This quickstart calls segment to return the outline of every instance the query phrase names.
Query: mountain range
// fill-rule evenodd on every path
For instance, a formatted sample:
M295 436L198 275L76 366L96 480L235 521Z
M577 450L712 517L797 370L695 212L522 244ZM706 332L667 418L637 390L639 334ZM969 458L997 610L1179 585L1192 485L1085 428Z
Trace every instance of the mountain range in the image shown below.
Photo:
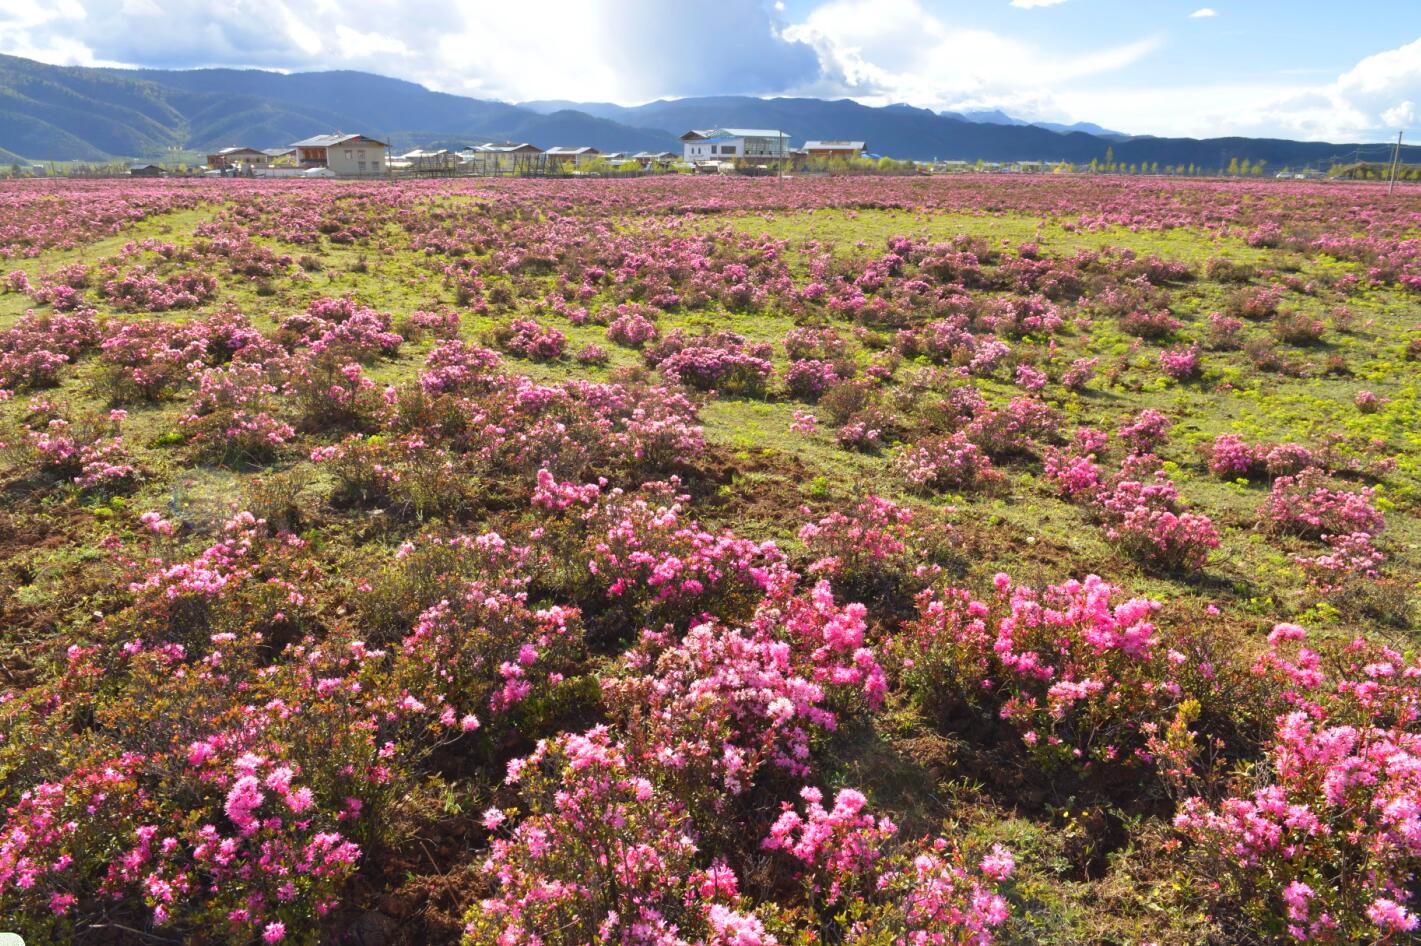
M678 150L677 136L689 128L751 127L783 129L796 144L807 139L863 139L871 152L912 159L1092 161L1107 159L1129 164L1193 165L1213 171L1235 158L1276 168L1390 157L1390 145L1339 144L1241 137L1198 139L1131 136L1089 123L1069 125L1027 122L998 111L938 112L902 104L872 107L849 100L712 96L657 101L637 106L545 100L513 104L436 92L412 82L356 71L293 73L229 69L166 70L60 67L0 54L0 154L43 160L103 161L118 158L158 158L176 151L205 151L231 145L272 147L329 131L359 131L389 141L395 148L460 146L490 140L530 141L543 147L590 145L605 151ZM1421 148L1407 147L1403 159L1421 162Z

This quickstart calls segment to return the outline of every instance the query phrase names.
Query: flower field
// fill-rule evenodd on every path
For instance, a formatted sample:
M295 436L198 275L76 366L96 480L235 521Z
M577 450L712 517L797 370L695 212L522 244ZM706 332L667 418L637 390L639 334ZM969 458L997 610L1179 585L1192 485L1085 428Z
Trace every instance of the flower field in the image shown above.
M0 927L36 943L286 943L685 946L1022 944L1419 943L1421 936L1421 195L1370 186L968 175L963 177L370 183L245 181L0 184Z

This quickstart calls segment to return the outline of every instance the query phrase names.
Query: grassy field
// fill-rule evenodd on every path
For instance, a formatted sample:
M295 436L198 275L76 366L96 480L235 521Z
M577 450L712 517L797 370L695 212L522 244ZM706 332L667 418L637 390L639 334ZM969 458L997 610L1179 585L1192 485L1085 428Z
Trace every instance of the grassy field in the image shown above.
M866 601L869 640L890 673L886 702L872 713L839 701L840 726L814 736L810 781L828 789L855 786L911 836L942 832L973 852L1001 843L1016 857L1003 943L1233 942L1279 901L1212 900L1170 823L1179 796L1156 771L1041 763L993 716L976 717L897 666L916 587L959 587L987 599L998 572L1035 588L1100 574L1121 592L1162 601L1156 621L1170 636L1222 640L1241 681L1275 624L1295 621L1322 641L1366 637L1411 658L1421 577L1421 413L1417 294L1367 261L1299 242L1250 240L1248 229L1273 222L1312 234L1325 211L1336 239L1421 238L1402 215L1380 231L1349 222L1345 201L1302 189L1296 209L1275 190L1141 192L1140 206L1181 207L1168 225L1090 223L1090 194L1039 183L1023 196L998 182L967 194L913 190L896 209L855 199L729 200L715 213L681 214L655 200L600 203L585 192L354 188L221 194L70 249L47 249L0 266L32 289L0 292L0 325L10 350L55 308L43 290L81 268L79 308L104 328L45 385L19 386L0 405L3 452L0 685L10 691L0 763L0 802L16 825L23 792L142 744L155 760L187 745L154 746L131 702L145 683L136 666L108 657L93 695L76 696L71 644L117 655L177 632L138 588L149 577L229 540L222 523L259 502L288 516L301 566L264 551L260 576L301 588L302 633L268 638L252 679L275 679L298 651L371 634L368 596L432 538L495 532L537 543L579 528L530 502L537 462L485 459L478 436L448 448L445 474L395 449L412 431L404 400L451 337L502 353L501 371L545 387L590 380L648 404L687 395L705 447L660 469L627 454L590 462L569 478L631 489L674 473L701 528L773 544L806 576L822 553L800 528L877 496L911 511L935 579L894 578L896 592ZM480 870L489 842L477 813L510 801L502 770L539 741L598 722L629 726L596 687L620 674L629 641L658 614L680 635L701 617L651 600L611 634L612 592L590 590L579 560L555 543L527 592L540 605L567 602L587 615L590 644L565 672L571 682L496 723L485 704L483 742L390 743L399 792L369 797L384 821L358 835L371 857L316 893L253 910L312 941L377 923L386 942L451 941L494 885ZM233 357L200 355L151 398L116 397L115 372L158 362L119 363L104 345L122 324L158 319L157 339L221 312L237 314L275 346L256 360L272 390L263 407L293 432L261 458L219 459L191 432L198 378ZM1170 509L1208 517L1218 541L1190 565L1165 562L1120 541L1102 504L1065 495L1046 467L1083 429L1103 432L1102 477L1127 466L1119 432L1151 410L1173 423L1148 453L1177 492ZM1298 561L1327 550L1315 535L1280 530L1263 512L1281 474L1221 475L1209 469L1210 447L1227 433L1259 446L1301 444L1335 490L1362 491L1385 522L1376 571L1319 585ZM352 355L372 395L356 421L315 421L288 386L319 360L301 320L338 298L379 313L401 342L379 356ZM608 340L619 306L648 308L660 339L737 334L719 350L769 360L767 383L678 386L644 351ZM692 818L783 943L858 941L753 845L739 846ZM1236 698L1215 682L1200 725L1226 749L1189 784L1212 802L1264 777L1274 695ZM120 408L124 458L137 472L117 488L83 486L47 467L37 442L51 416L72 424ZM81 875L55 881L78 897L74 911L44 920L0 872L0 896L35 939L100 938L113 915L164 936L143 896L123 886L114 907ZM961 432L990 455L990 476L927 487L903 475L905 453ZM816 402L785 387L795 361L785 342L806 327L838 333L837 385ZM212 276L197 305L133 312L113 281ZM320 451L370 449L405 478L379 501L352 498L351 474ZM771 772L728 803L743 832L762 831L797 781ZM227 781L148 773L132 778L155 798L220 811ZM976 345L1003 339L1010 353L987 370L929 345L934 326L961 312ZM1048 412L1047 425L998 448L967 421L1007 415L1025 400ZM247 941L257 927L200 925L224 912L194 894L177 927L196 941ZM991 326L990 313L1033 299L1061 316L1057 327L1017 332ZM557 357L525 358L509 340L519 319L554 328L566 339ZM210 650L204 631L251 630L253 620L212 605L174 668ZM1273 292L1271 307L1221 340L1209 316L1239 312L1254 291ZM540 463L557 468L594 428L569 422ZM864 416L887 432L865 449L843 446L842 430ZM1198 372L1178 379L1162 369L1161 354L1197 348ZM731 595L703 610L731 624L751 614ZM973 256L956 279L930 269L949 249ZM979 402L957 422L942 404L967 389ZM453 312L454 330L421 329L414 314ZM1094 375L1080 385L1061 380L1078 359L1095 359ZM1161 337L1130 320L1153 311L1173 320ZM446 450L449 420L412 429ZM854 387L876 413L836 412ZM412 501L400 490L428 475L431 494ZM175 528L156 538L138 517L147 512ZM1248 934L1263 943L1283 936L1271 919ZM73 700L79 725L41 709ZM319 920L310 903L325 896L343 904ZM92 850L126 850L122 827ZM605 349L601 361L572 357L589 346ZM679 302L648 302L670 286Z

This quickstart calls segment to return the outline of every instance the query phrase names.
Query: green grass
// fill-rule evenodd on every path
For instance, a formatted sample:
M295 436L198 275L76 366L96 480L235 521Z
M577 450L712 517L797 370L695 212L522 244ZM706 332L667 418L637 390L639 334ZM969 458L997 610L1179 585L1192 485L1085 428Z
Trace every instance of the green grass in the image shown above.
M1083 509L1054 497L1029 467L1009 469L1002 487L986 493L929 500L934 506L951 506L978 577L1003 569L1031 577L1100 572L1152 594L1228 606L1229 598L1268 599L1280 620L1310 606L1290 557L1302 548L1258 534L1251 523L1267 489L1219 482L1204 469L1198 450L1220 433L1235 432L1250 438L1313 443L1330 433L1381 438L1399 449L1385 546L1400 574L1417 574L1421 564L1421 529L1412 510L1421 495L1421 377L1401 352L1416 319L1414 303L1396 292L1370 290L1349 300L1358 326L1351 334L1329 333L1328 347L1310 350L1282 346L1289 357L1320 367L1329 352L1343 356L1352 376L1290 377L1256 371L1238 352L1206 352L1204 380L1180 385L1161 378L1156 360L1162 345L1138 342L1104 319L1059 337L1062 358L1091 355L1118 372L1113 385L1098 379L1086 393L1057 400L1068 424L1113 430L1135 412L1149 407L1168 413L1177 422L1166 458L1185 498L1226 526L1223 543L1205 576L1166 577L1151 574L1111 550ZM696 223L786 240L797 277L807 283L806 240L832 245L836 254L867 260L884 252L890 235L945 240L964 234L1008 247L1032 240L1048 255L1119 247L1200 266L1215 257L1294 270L1303 278L1351 269L1352 264L1282 255L1210 233L1185 228L1145 233L1118 228L1089 232L1070 229L1062 221L1002 213L931 213L821 210L809 212L710 218ZM842 450L827 425L813 436L789 432L793 413L814 407L776 398L715 398L701 410L707 439L736 466L760 466L735 472L733 490L767 497L766 506L733 504L734 525L754 534L793 542L800 502L821 510L871 492L920 504L891 473L891 449L872 456ZM391 253L337 245L285 246L264 240L280 252L316 258L318 271L274 280L269 289L223 273L217 304L232 304L266 330L321 296L345 295L395 316L455 303L454 295L424 256L401 249L407 238L390 224L375 238L395 248ZM176 423L177 407L168 404L131 410L131 439L142 463L156 474L133 501L155 504L172 501L173 487L197 503L239 495L246 473L186 468L180 451L154 443ZM550 364L507 359L511 368L547 382L575 376L602 380L640 364L639 354L607 342L601 325L575 326L545 310L540 296L532 292L484 317L465 312L462 334L476 342L514 315L535 317L567 333L569 355L588 343L602 345L612 358L606 368L584 368L568 358ZM195 226L216 216L220 208L209 206L144 221L123 234L77 250L49 253L13 264L33 275L75 262L96 263L130 241L151 238L187 243ZM778 343L795 322L774 309L741 314L712 309L666 314L662 331L730 328L752 340ZM1175 345L1203 338L1206 315L1221 308L1230 288L1202 279L1171 287L1171 309L1186 325ZM397 384L416 375L432 343L425 339L368 371L377 384ZM24 295L0 293L0 328L11 323L33 305ZM1369 416L1356 411L1351 398L1363 386L1388 400L1387 408ZM86 392L86 366L59 393L76 404L102 407ZM978 383L991 402L1001 403L1020 392L1008 383ZM1325 306L1309 296L1288 292L1286 305L1320 314ZM450 204L464 198L442 197L430 206ZM535 279L552 289L553 276Z

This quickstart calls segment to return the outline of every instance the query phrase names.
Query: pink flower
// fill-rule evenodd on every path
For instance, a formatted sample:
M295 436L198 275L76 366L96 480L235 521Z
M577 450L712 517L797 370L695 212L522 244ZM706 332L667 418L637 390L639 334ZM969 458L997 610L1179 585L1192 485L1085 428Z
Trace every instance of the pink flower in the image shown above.
M994 844L991 853L983 858L980 864L980 868L985 875L1000 882L1010 876L1014 869L1015 863L1012 854L1000 844Z
M1390 898L1377 898L1366 910L1367 917L1379 928L1389 931L1407 932L1416 929L1419 917Z

